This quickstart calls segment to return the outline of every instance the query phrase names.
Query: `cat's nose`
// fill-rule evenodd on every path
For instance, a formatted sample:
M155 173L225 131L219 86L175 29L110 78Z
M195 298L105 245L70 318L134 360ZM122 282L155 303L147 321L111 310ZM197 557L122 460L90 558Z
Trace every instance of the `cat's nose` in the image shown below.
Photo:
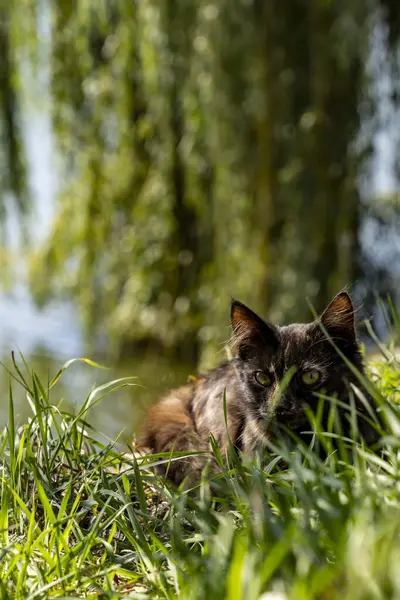
M288 404L288 400L286 396L284 395L280 397L278 402L276 406L276 410L277 412L280 411L285 410L286 407L287 409Z
M279 400L277 404L275 412L278 417L283 417L286 415L292 414L293 412L293 408L291 400L285 395L283 395Z

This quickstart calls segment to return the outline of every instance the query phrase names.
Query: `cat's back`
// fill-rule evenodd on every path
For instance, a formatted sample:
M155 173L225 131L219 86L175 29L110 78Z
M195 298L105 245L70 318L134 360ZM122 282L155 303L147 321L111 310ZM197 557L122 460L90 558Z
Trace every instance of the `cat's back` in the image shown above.
M197 382L192 382L170 391L159 401L147 410L139 438L139 445L154 451L159 452L163 451L167 441L176 437L184 429L192 426L191 407L196 391Z
M215 369L209 371L188 384L172 390L158 402L152 406L147 412L139 441L139 445L150 449L156 452L162 452L171 445L171 441L194 432L203 439L208 438L211 432L216 438L221 438L222 432L226 429L224 421L224 399L226 390L229 399L235 396L227 392L235 387L235 373L231 362L225 362Z
M192 411L194 420L199 434L207 436L211 433L217 437L221 435L218 430L224 423L224 399L231 405L235 401L236 395L235 391L237 384L235 370L231 361L226 361L199 379L192 401Z

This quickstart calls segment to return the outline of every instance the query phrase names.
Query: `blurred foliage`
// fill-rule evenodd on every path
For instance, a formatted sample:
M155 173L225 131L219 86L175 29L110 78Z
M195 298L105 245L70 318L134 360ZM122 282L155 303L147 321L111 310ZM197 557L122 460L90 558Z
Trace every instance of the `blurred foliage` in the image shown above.
M51 21L51 92L54 130L63 162L58 212L46 243L32 257L30 280L39 304L56 295L72 296L80 308L87 333L97 347L118 354L159 346L176 357L195 362L207 347L212 356L229 334L225 327L229 295L236 295L274 320L308 318L307 295L319 310L345 283L373 281L370 262L360 251L360 234L365 215L387 215L384 204L360 197L360 177L368 190L374 134L377 128L377 96L368 66L374 32L383 30L384 46L380 60L395 67L399 43L400 4L384 0L293 1L285 4L276 0L198 0L85 1L52 0L24 13L27 30L35 32L32 22L41 10ZM30 0L15 0L8 6L3 1L3 33L5 37L4 12L17 10L21 21L21 4L34 5ZM17 173L12 141L8 140L9 172ZM392 205L391 215L399 215L398 204Z
M0 0L0 55L1 59L0 74L0 201L0 224L4 226L7 194L13 193L20 211L25 207L27 198L26 171L24 156L21 146L21 123L19 117L17 57L18 37L15 32L16 26L13 11L13 4L5 0Z
M379 359L376 358L369 363L368 368L368 373L381 393L387 397L389 401L398 404L400 403L400 377L399 370L395 368L399 366L399 358L394 355L391 361Z

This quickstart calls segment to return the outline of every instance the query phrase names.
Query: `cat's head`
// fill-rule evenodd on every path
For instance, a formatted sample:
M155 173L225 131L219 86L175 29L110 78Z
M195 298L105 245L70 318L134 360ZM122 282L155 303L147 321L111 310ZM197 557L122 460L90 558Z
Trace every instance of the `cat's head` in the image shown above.
M236 300L232 300L231 315L236 370L241 383L248 409L256 420L267 421L271 418L295 430L308 423L304 410L305 406L315 408L319 402L314 392L321 392L344 399L347 395L349 381L354 381L354 376L328 338L332 340L343 354L361 371L362 362L356 334L353 305L347 292L343 291L336 296L318 319L308 324L293 324L286 326L277 326L263 320L246 306ZM290 370L292 375L284 392L280 395L280 384Z

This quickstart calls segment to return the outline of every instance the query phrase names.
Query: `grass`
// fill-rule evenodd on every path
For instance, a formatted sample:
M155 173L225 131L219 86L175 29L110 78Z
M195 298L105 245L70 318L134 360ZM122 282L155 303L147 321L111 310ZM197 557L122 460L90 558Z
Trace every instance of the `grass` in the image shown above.
M0 436L0 599L85 598L157 598L253 600L356 600L400 598L400 436L400 411L396 405L400 388L400 366L387 347L382 358L371 366L372 392L387 423L387 431L377 452L340 438L334 450L334 431L324 435L315 419L315 443L324 443L329 455L324 462L306 446L282 439L262 463L241 465L232 450L225 466L215 444L213 450L222 467L217 491L204 479L196 492L175 490L151 469L158 462L172 459L161 455L125 461L124 470L119 469L123 460L112 442L102 444L86 419L87 409L108 393L135 381L117 380L90 392L78 414L72 415L51 403L62 369L51 382L42 383L22 360L15 367L9 393L9 423ZM13 386L23 385L33 414L28 424L16 427L14 420ZM279 455L285 459L287 467L280 466Z

